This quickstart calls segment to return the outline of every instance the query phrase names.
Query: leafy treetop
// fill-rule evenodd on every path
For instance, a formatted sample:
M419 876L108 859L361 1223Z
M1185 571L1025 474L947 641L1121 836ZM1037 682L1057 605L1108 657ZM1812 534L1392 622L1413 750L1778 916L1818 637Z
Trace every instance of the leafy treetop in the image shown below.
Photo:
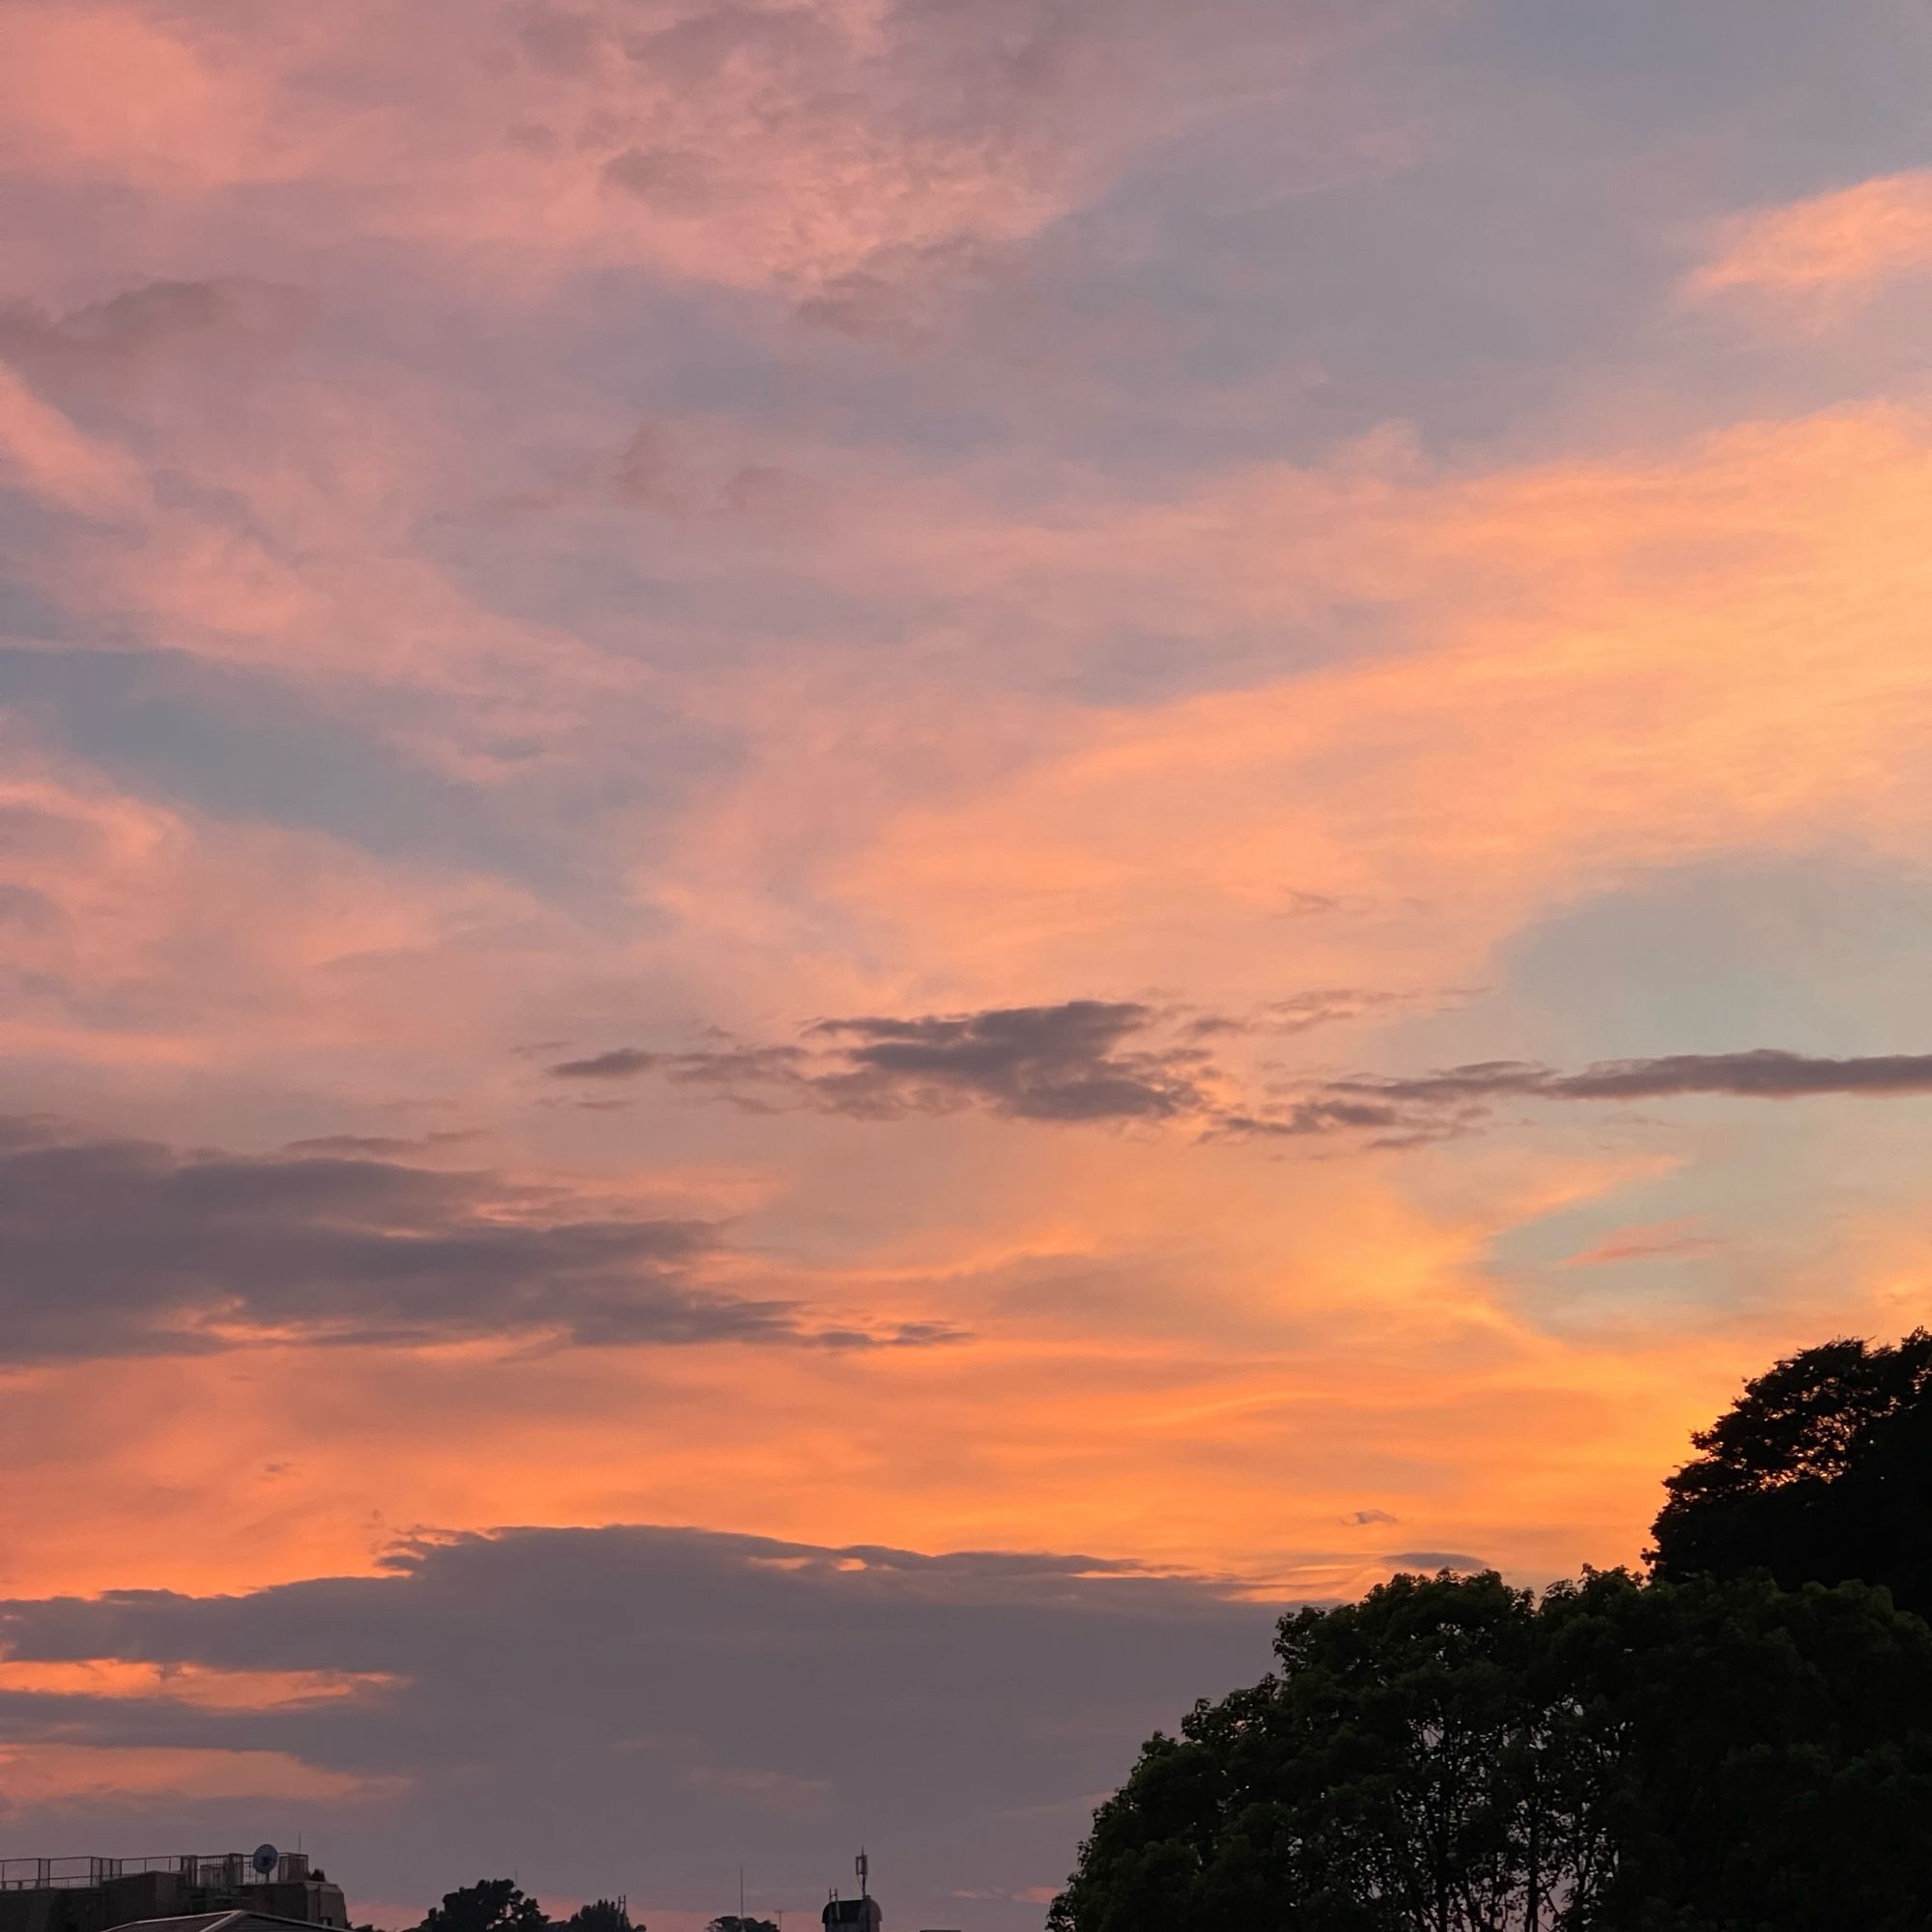
M551 1923L537 1900L524 1893L511 1879L482 1880L445 1894L440 1906L431 1908L421 1924L420 1932L543 1932Z
M1749 1383L1729 1411L1691 1439L1701 1454L1664 1483L1668 1497L1653 1527L1652 1572L1665 1581L1703 1574L1731 1577L1763 1569L1784 1586L1856 1579L1888 1587L1901 1606L1932 1614L1932 1335L1920 1328L1893 1347L1841 1338L1794 1354Z
M1326 1932L1903 1932L1932 1923L1932 1631L1859 1585L1784 1594L1767 1580L1648 1585L1612 1571L1533 1597L1493 1576L1396 1578L1355 1605L1293 1613L1279 1626L1277 1673L1188 1715L1179 1738L1153 1737L1122 1790L1100 1807L1071 1880L1050 1913L1050 1932L1224 1932L1232 1925L1306 1925Z
M601 1898L583 1903L565 1922L566 1932L646 1932L642 1926L634 1927L625 1907L615 1901Z

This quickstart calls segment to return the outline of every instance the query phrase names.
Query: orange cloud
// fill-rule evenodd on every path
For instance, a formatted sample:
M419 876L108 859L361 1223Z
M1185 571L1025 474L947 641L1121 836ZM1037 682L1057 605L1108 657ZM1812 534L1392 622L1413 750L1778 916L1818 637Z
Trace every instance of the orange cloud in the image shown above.
M779 746L745 796L693 828L708 863L729 876L759 863L743 841L753 823L787 825L787 864L815 863L824 892L922 958L949 962L948 997L963 1000L1171 984L1253 995L1279 979L1269 936L1297 893L1380 909L1369 919L1296 922L1295 971L1313 984L1480 983L1489 946L1541 910L1661 867L1737 848L1802 850L1828 835L1904 856L1927 832L1918 752L1932 717L1918 618L1932 582L1919 523L1932 476L1932 434L1915 412L1874 408L1790 423L1747 424L1646 460L1549 465L1465 479L1255 469L1170 508L1090 512L1057 526L931 535L907 564L970 587L1008 565L1016 599L1051 583L1098 629L1134 605L1200 630L1233 622L1279 629L1336 600L1374 599L1388 615L1388 651L1244 689L1048 721L1026 758L986 738L986 772L927 802L913 791L872 814L877 829L804 850L806 764Z
M831 674L714 682L697 698L749 733L755 756L637 869L638 900L678 912L666 937L570 925L504 886L373 861L317 837L216 822L126 795L73 765L14 760L9 800L43 924L25 931L35 994L9 1010L13 1044L140 1092L143 1055L373 1105L407 1090L461 1093L530 1172L595 1170L640 1188L663 1158L752 1172L770 1282L901 1321L944 1314L983 1338L930 1361L772 1361L719 1348L670 1361L571 1350L533 1366L495 1340L420 1352L339 1350L315 1381L265 1347L254 1387L204 1363L169 1364L164 1404L139 1366L15 1376L17 1413L116 1415L14 1507L40 1583L253 1579L361 1565L399 1525L631 1519L719 1522L833 1542L862 1508L874 1535L922 1547L997 1543L1128 1549L1311 1588L1350 1588L1381 1558L1338 1536L1337 1519L1368 1506L1399 1516L1415 1548L1474 1551L1530 1574L1628 1551L1684 1431L1720 1403L1739 1360L1796 1333L1794 1317L1561 1343L1538 1333L1488 1274L1488 1245L1563 1188L1618 1184L1508 1150L1419 1187L1406 1177L1095 1137L1078 1148L983 1122L909 1123L885 1150L841 1125L804 1147L774 1122L642 1109L631 1119L519 1109L545 1089L503 1049L586 1006L634 1017L641 969L689 971L709 1018L912 1010L1178 985L1213 1001L1276 998L1292 983L1406 991L1479 982L1498 941L1553 907L1690 856L1845 839L1899 855L1921 849L1925 429L1912 412L1872 410L1736 430L1644 457L1444 476L1390 441L1316 469L1259 465L1151 507L1090 491L1056 518L1016 519L959 484L880 497L823 538L829 576L921 575L985 635L1032 600L1074 654L1129 610L1273 636L1342 602L1375 599L1390 623L1385 655L1126 708L863 693ZM446 1449L480 1412L498 1419L502 1451ZM724 1404L737 1419L728 1442L695 1422ZM1295 917L1311 895L1349 917Z
M59 1696L150 1699L211 1711L244 1712L334 1702L367 1695L391 1685L396 1680L380 1672L242 1670L107 1658L64 1662L0 1658L0 1691Z
M1178 1164L1165 1147L1097 1138L1018 1146L992 1127L932 1151L950 1180L943 1191L904 1157L889 1202L854 1175L825 1208L839 1231L838 1255L769 1271L796 1293L910 1319L942 1310L980 1338L944 1350L858 1357L718 1346L680 1350L530 1350L491 1341L431 1350L256 1350L221 1361L110 1362L13 1372L9 1426L39 1441L48 1414L71 1419L71 1448L0 1503L5 1548L32 1555L9 1590L97 1589L127 1581L206 1590L367 1568L384 1543L414 1523L693 1521L810 1541L838 1533L920 1548L1075 1548L1227 1574L1273 1591L1354 1589L1406 1548L1469 1551L1531 1576L1631 1553L1659 1478L1746 1358L1793 1333L1796 1315L1770 1313L1561 1340L1546 1334L1492 1282L1485 1257L1501 1229L1613 1184L1623 1169L1491 1159L1479 1184L1423 1200L1403 1167L1284 1164L1222 1150ZM1340 1520L1367 1507L1400 1518L1401 1530L1344 1530Z
M231 1797L332 1802L373 1801L395 1794L402 1780L382 1776L357 1776L310 1765L287 1753L266 1750L35 1744L0 1747L0 1778L11 1805L22 1808L80 1801L100 1804L128 1798L166 1798L178 1804Z
M1738 290L1837 303L1860 300L1887 282L1932 272L1932 170L1919 170L1867 180L1848 187L1747 214L1731 223L1719 252L1691 277L1691 292L1706 296Z

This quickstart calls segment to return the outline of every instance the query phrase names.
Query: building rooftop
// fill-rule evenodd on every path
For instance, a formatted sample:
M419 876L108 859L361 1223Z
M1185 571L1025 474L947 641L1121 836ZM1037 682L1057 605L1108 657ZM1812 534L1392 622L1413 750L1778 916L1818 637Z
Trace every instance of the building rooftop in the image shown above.
M77 1856L0 1859L0 1890L94 1888L113 1879L155 1873L177 1874L189 1885L210 1888L264 1883L268 1875L253 1870L251 1854L237 1851L210 1855L185 1853L132 1857ZM299 1853L283 1853L271 1877L280 1882L310 1879L309 1859Z
M299 1927L305 1932L315 1932L315 1928L307 1921L240 1908L226 1911L177 1917L166 1917L131 1921L115 1932L281 1932L281 1928Z

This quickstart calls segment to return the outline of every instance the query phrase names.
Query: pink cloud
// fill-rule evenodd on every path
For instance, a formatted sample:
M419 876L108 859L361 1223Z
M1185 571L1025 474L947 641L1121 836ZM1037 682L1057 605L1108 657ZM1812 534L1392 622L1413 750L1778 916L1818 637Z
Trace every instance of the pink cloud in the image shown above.
M1918 170L1871 179L1853 185L1746 214L1730 223L1718 254L1691 277L1691 292L1704 296L1737 292L1841 306L1865 298L1887 283L1932 272L1932 170Z
M459 1011L465 1033L479 1017L469 999L452 999L469 951L486 934L516 947L516 932L540 948L562 938L531 900L493 880L441 878L418 867L386 866L321 835L209 820L120 791L73 760L47 757L16 731L0 798L6 843L7 1014L0 1030L7 1051L44 1063L69 1061L99 1071L225 1065L232 1069L279 1056L317 1054L316 1070L352 1041L426 1044Z
M1662 1259L1707 1254L1722 1248L1722 1242L1698 1231L1703 1222L1694 1217L1668 1222L1635 1225L1618 1229L1585 1249L1565 1258L1562 1266L1580 1267L1641 1260Z
M660 1521L923 1548L1117 1550L1263 1597L1352 1592L1428 1553L1476 1552L1525 1578L1635 1553L1661 1473L1750 1365L1847 1322L1898 1333L1924 1312L1923 1215L1821 1135L1822 1197L1778 1199L1748 1298L1705 1295L1717 1244L1675 1211L1697 1170L1841 1103L1504 1122L1488 1139L1393 1151L1244 1138L1228 1123L1374 1068L1426 1072L1495 1049L1569 1069L1627 1051L1612 995L1536 982L1521 963L1570 914L1679 867L1763 859L1886 875L1907 924L1932 830L1924 612L1932 431L1916 396L1730 421L1679 367L1685 287L1662 273L1608 349L1589 280L1657 248L1590 227L1562 277L1502 258L1586 203L1614 227L1690 164L1614 156L1615 116L1529 184L1468 137L1495 98L1435 88L1444 21L1312 89L1312 65L1397 15L1290 0L20 0L0 10L12 277L0 314L0 461L18 502L17 714L0 722L0 1048L32 1087L14 1146L76 1152L63 1214L23 1184L8 1232L48 1328L0 1360L0 1566L12 1590L232 1586L368 1570L419 1526ZM1714 233L1690 294L1821 313L1905 283L1932 262L1932 178L1918 170L1746 214ZM331 1722L393 1688L371 1673L157 1668L113 1656L0 1665L0 1690ZM367 1797L284 1753L89 1753L60 1743L6 1769L45 1804ZM656 1248L657 1327L585 1264L660 1219L704 1230ZM1498 1264L1518 1231L1582 1208L1608 1235L1540 1272ZM820 1795L726 1753L695 1777L779 1819ZM1007 1058L1013 1008L1087 1014L1086 1050ZM404 1278L444 1256L432 1309L323 1253L342 1238ZM1043 1896L1033 1859L987 1879L987 1916ZM263 1229L160 1211L224 1186ZM1634 1023L1680 1022L1689 946ZM770 1048L758 1079L705 1082L738 1041ZM1626 1284L1611 1264L1678 1256L1678 1269ZM1447 327L1394 291L1449 291ZM100 1264L112 1182L125 1240Z
M420 525L463 501L462 458L436 392L373 371L361 390L290 385L222 338L237 303L270 334L287 326L290 303L245 288L234 299L203 287L224 306L124 313L117 327L85 310L81 327L13 317L16 353L42 370L40 389L0 366L0 447L18 482L47 506L71 513L19 559L18 576L84 629L153 639L160 649L266 672L309 692L354 692L357 710L410 755L470 781L485 782L555 755L615 698L636 701L652 682L639 667L587 645L563 625L509 617L481 603L418 546ZM224 379L218 394L207 394L199 372L115 388L129 361L159 353L155 334L186 327ZM273 410L277 433L265 441L238 397ZM108 414L86 407L103 381L118 407ZM250 347L265 329L242 326Z
M181 193L260 177L270 165L270 87L239 46L207 35L170 33L138 6L103 6L28 1L0 14L0 118L7 128L11 162L16 167Z
M840 582L903 573L945 588L950 625L991 653L1008 638L1071 665L1125 623L1276 638L1344 604L1370 606L1389 642L1382 654L1153 703L1063 708L1006 692L818 689L783 677L730 691L759 753L744 774L699 801L654 890L794 971L828 899L893 955L946 962L916 1011L1178 984L1238 1001L1278 995L1278 920L1310 893L1373 913L1294 923L1294 970L1308 983L1409 993L1483 980L1490 948L1529 917L1643 870L1735 849L1807 850L1824 833L1902 857L1924 834L1918 748L1928 718L1918 615L1926 586L1919 521L1932 471L1925 423L1916 412L1875 406L1792 422L1751 423L1624 460L1556 462L1441 476L1398 447L1313 468L1252 467L1160 504L1110 502L1099 491L1048 514L1010 516L955 483L912 486L827 542L825 567ZM809 1002L813 1012L877 1009L840 985Z
M174 197L302 178L311 223L355 222L435 247L453 269L476 255L517 256L526 285L561 264L648 264L669 275L781 293L842 327L891 327L905 286L974 270L992 251L1036 235L1119 171L1132 152L1257 89L1289 87L1336 34L1314 10L1285 9L1271 21L1227 6L1227 35L1180 32L1170 13L1149 3L1039 10L1000 0L968 10L832 0L713 8L683 0L478 11L457 0L431 0L405 13L360 0L321 11L275 0L240 17L209 8L68 7L42 1L13 9L7 27L21 170L57 182L121 181Z
M11 370L0 365L0 446L16 482L54 504L89 517L109 517L142 509L148 500L141 472L122 449L88 434L40 397Z
M101 1747L47 1743L0 1747L0 1771L12 1804L22 1808L83 1802L98 1805L132 1798L168 1798L176 1804L230 1797L318 1802L372 1802L397 1794L403 1780L380 1776L360 1776L306 1764L288 1752L263 1750L126 1746Z

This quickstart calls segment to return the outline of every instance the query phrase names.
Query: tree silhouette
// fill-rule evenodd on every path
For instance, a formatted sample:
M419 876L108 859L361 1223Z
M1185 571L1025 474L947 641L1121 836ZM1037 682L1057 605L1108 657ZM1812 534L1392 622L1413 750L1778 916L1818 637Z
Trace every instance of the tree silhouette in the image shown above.
M1765 1580L1646 1585L1613 1571L1533 1597L1493 1577L1399 1577L1351 1606L1293 1613L1279 1626L1276 1674L1189 1715L1178 1739L1152 1738L1122 1791L1100 1807L1072 1879L1048 1918L1053 1932L1225 1932L1230 1925L1305 1924L1332 1932L1909 1932L1932 1916L1932 1631L1861 1586L1786 1594Z
M773 1921L756 1918L734 1915L724 1915L712 1919L706 1928L706 1932L779 1932L779 1928Z
M624 1906L613 1900L599 1898L582 1905L564 1923L567 1932L647 1932L643 1926L634 1926Z
M1859 1579L1889 1588L1900 1606L1932 1613L1932 1336L1921 1328L1893 1348L1842 1338L1788 1357L1749 1383L1732 1408L1691 1441L1702 1454L1666 1481L1667 1499L1653 1527L1652 1570L1666 1581L1701 1574L1734 1577L1764 1569L1784 1586Z
M543 1932L551 1923L538 1902L521 1891L512 1879L482 1880L445 1894L440 1905L427 1912L419 1932Z

